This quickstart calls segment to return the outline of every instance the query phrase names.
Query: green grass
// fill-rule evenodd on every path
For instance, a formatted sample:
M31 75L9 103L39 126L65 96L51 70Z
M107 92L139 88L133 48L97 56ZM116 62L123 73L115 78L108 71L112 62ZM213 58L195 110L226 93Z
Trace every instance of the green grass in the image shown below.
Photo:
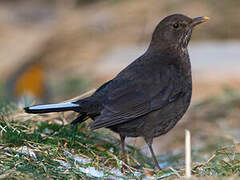
M153 163L151 159L141 154L139 150L131 146L127 146L127 165L121 160L119 140L111 135L108 131L104 130L96 131L90 131L88 127L88 123L84 123L73 128L67 123L65 117L69 120L74 119L73 115L65 114L31 115L25 114L15 105L2 101L0 109L0 178L13 179L44 179L48 178L57 179L114 179L117 175L123 179L141 179L149 175L158 178L175 179L176 175L184 176L184 149L178 149L177 153L173 151L169 151L170 153L158 157L159 162L164 164L165 169L155 174L152 173ZM217 179L227 177L239 178L240 174L240 144L222 136L215 135L208 134L209 138L204 140L204 145L199 148L194 145L192 147L193 167L192 172L194 177L199 178L208 178L212 177ZM238 119L236 116L238 114L240 102L240 95L237 91L227 88L224 94L199 102L191 108L189 113L191 119L202 120L202 128L198 124L196 127L192 126L192 131L199 131L195 134L200 134L201 128L206 129L210 123L212 133L217 130L217 123L224 118L226 122L227 118ZM231 131L227 131L222 131L222 134L229 132L231 136ZM234 120L230 120L235 128ZM193 134L193 144L196 143ZM209 123L203 127L205 121ZM124 168L124 173L120 172Z
M142 177L144 174L142 169L136 170L134 167L141 164L151 169L151 160L141 154L138 150L131 146L128 146L128 155L127 157L129 166L124 167L126 168L125 174L121 173L121 169L124 165L119 154L119 140L102 132L95 132L89 131L85 123L75 128L75 134L73 137L73 128L68 125L64 125L61 120L57 123L45 122L36 118L32 118L22 121L17 121L11 119L11 115L2 116L2 118L0 123L1 127L0 153L1 151L0 167L1 173L0 177L21 178L19 179L32 178L38 179L45 178L70 179L89 178L106 177L110 178L116 176L112 169L117 172L118 175L125 179L128 177L134 178L138 178L134 172L139 171Z
M238 149L240 144L236 144L236 145L228 147L223 147L217 150L207 162L199 165L194 168L193 173L198 176L207 176L224 177L234 176L239 177L240 175L240 154L239 149Z

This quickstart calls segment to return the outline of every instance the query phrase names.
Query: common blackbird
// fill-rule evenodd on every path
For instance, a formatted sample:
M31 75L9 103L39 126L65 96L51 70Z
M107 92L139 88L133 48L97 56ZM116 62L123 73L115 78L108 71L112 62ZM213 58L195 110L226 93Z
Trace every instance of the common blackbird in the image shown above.
M94 120L90 125L92 130L106 127L119 134L121 139L123 158L125 155L124 147L125 145L125 137L136 137L140 136L144 138L150 150L156 169L161 170L152 148L153 138L165 134L174 127L184 114L189 106L192 93L192 87L191 66L187 48L192 32L193 28L197 25L208 20L208 17L198 17L193 19L181 14L173 14L163 19L157 26L154 32L149 46L145 53L134 61L124 69L115 77L98 88L93 95L76 101L56 104L38 105L24 108L27 113L43 113L67 111L75 111L79 113L79 117L70 124L74 125L80 123L90 118Z

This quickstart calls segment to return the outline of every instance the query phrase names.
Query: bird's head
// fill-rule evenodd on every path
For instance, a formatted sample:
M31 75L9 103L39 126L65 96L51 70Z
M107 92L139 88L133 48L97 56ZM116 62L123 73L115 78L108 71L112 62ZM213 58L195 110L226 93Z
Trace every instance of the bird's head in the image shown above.
M156 46L160 46L163 48L175 47L179 47L186 48L188 44L191 37L192 31L195 26L204 22L208 20L210 18L203 16L204 17L190 18L181 14L176 14L165 17L159 24L158 24L153 34L152 38L151 45L156 47L157 48L161 48Z

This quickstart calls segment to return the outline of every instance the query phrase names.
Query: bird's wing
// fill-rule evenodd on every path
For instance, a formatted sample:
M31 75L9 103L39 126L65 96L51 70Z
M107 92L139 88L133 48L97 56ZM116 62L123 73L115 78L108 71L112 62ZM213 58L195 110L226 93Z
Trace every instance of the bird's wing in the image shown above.
M102 111L100 116L91 124L91 129L96 129L104 127L107 127L123 123L131 120L155 110L159 109L173 101L177 99L181 94L181 90L176 88L178 86L178 82L175 77L177 76L177 72L174 66L169 67L161 67L161 70L157 72L140 72L132 74L127 74L127 76L121 76L114 79L112 81L108 88L108 92L109 92L105 101L103 104L104 107Z

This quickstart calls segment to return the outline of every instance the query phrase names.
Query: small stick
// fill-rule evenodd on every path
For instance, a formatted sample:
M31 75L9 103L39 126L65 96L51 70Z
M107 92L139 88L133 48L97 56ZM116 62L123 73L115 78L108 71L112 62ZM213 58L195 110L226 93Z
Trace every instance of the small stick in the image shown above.
M213 160L216 156L216 154L213 154L207 161L206 163L208 163Z
M186 178L191 178L191 138L190 131L186 129L185 132L185 174Z

